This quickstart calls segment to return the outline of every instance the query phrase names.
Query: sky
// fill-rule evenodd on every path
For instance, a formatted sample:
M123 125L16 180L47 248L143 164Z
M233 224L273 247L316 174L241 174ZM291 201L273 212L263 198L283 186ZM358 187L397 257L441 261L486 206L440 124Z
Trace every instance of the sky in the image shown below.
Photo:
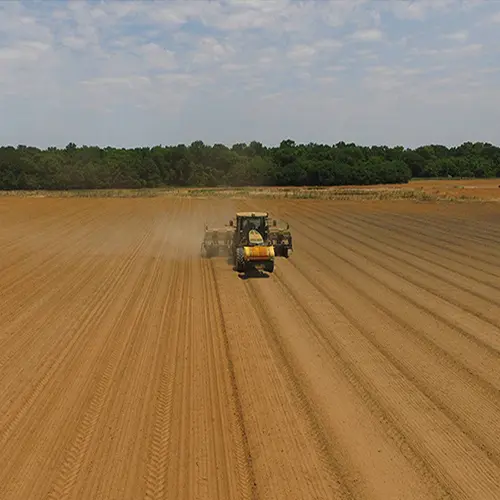
M413 147L434 142L450 146L471 140L500 144L500 0L175 0L165 1L13 0L0 2L0 145L64 146L68 144L124 147L187 144L200 139L207 144L259 141L267 145L278 145L282 139L330 144L342 141L360 144Z

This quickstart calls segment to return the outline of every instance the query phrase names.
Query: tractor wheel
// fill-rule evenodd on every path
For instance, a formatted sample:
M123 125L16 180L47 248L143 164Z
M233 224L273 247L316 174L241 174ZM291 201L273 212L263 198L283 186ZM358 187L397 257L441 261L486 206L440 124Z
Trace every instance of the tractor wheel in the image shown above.
M236 271L240 273L245 271L245 267L244 253L242 248L237 248L236 251Z
M267 262L266 263L264 267L264 271L268 273L273 273L274 269L274 260Z

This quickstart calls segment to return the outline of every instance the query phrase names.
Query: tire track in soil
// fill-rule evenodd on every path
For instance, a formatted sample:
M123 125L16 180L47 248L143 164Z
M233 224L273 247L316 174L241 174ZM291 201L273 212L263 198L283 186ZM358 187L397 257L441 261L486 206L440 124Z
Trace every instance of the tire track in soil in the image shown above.
M356 328L351 321L355 318L337 303L333 304L326 299L328 293L319 283L319 276L314 281L310 280L308 288L316 288L318 300L313 306L307 299L302 300L302 294L311 297L313 292L305 293L305 285L300 286L300 292L296 292L302 307L309 307L309 316L312 322L322 326L324 337L340 358L352 371L361 382L360 387L366 387L390 423L404 439L401 449L406 452L411 451L409 459L413 464L418 457L416 465L420 471L428 471L427 478L433 476L453 498L496 498L500 493L500 486L496 480L500 474L500 470L477 445L467 438L441 410L432 403L414 384L414 379L399 371L357 326L367 323L360 318L356 319ZM335 314L329 319L319 311L340 312L347 321L342 324L337 321L337 330L332 330L328 325L335 324ZM468 469L464 470L460 464L468 463Z
M492 235L491 231L485 230L477 225L473 228L471 228L461 222L454 221L451 219L446 220L446 224L442 224L440 219L436 217L431 218L419 215L418 216L403 214L398 214L398 220L406 220L420 227L429 228L445 235L449 235L450 231L457 235L464 236L467 241L473 242L479 246L483 246L489 250L497 250L500 242L500 236L492 238L488 237Z
M347 229L346 237L359 242L383 255L387 255L398 259L398 263L402 263L410 268L414 268L438 280L486 302L496 307L500 306L500 301L495 300L495 294L500 290L486 284L479 279L471 278L455 269L444 266L432 259L425 258L419 253L411 250L415 248L415 242L407 238L403 244L399 244L390 231L379 228L374 232L373 224L369 224L363 219L350 215L349 220L344 218L341 214L335 212L333 220L332 214L310 208L302 208L302 212L310 212L325 220L334 221L333 227L340 222L342 228ZM390 238L391 244L387 245L387 237ZM486 304L482 304L482 308L479 312L485 309ZM366 238L375 243L366 243ZM387 235L385 239L380 237Z
M222 338L225 360L229 374L229 378L231 398L231 408L230 413L235 416L235 425L237 429L237 438L239 443L236 449L236 457L241 497L239 498L250 499L257 499L256 479L254 473L242 406L231 352L226 327L223 316L219 290L214 268L213 263L209 263L209 277L208 282L214 287L215 303L214 307L216 310L215 314ZM211 295L208 288L207 296Z
M500 277L497 265L483 263L483 266L478 266L476 256L470 253L458 253L454 252L455 245L447 246L443 246L437 245L433 239L431 234L427 234L427 238L422 235L416 237L414 233L408 231L406 226L401 227L395 223L389 224L388 217L380 218L384 213L375 216L363 211L363 215L349 214L349 220L360 220L369 227L379 230L388 235L391 241L395 240L400 241L404 244L411 242L414 248L419 250L418 257L422 254L428 255L427 260L435 264L437 258L440 262L442 267L451 269L456 273L464 275L481 283L486 283L489 287L500 290L500 287L496 278ZM336 217L338 213L345 214L345 211L328 208L319 211L325 215L332 217L332 221Z
M114 283L118 284L123 282L125 278L125 271L130 267L136 257L138 250L132 254L118 271L116 275L110 273L109 277L103 283L99 290L104 290L104 295L100 297L98 292L89 306L89 311L84 315L83 324L78 330L71 342L66 342L64 351L60 352L59 357L51 367L49 372L33 387L29 398L22 405L22 409L25 410L34 403L34 398L38 398L43 388L43 383L53 376L55 372L66 359L66 355L72 353L71 349L77 345L89 322L95 321L96 318L103 317L107 311L107 298L110 297L112 288ZM0 435L0 444L3 444L2 437L6 435L11 428L19 424L19 420L24 412L16 412L14 421L10 423L0 420L3 431ZM145 238L140 244L144 244ZM94 308L98 308L97 313ZM79 323L75 322L75 325Z
M475 264L474 256L469 254L465 256L457 254L451 251L449 247L440 247L434 244L428 243L421 238L417 238L403 230L398 229L382 223L367 216L363 216L361 220L367 225L375 228L383 234L387 234L391 241L403 242L401 244L407 244L411 242L413 247L419 253L411 253L426 261L440 266L446 270L450 270L459 275L464 276L488 287L500 292L498 266L488 265L479 266Z
M335 245L327 246L310 234L325 236L332 242L332 236L323 231L317 230L301 221L300 217L295 219L295 224L307 228L302 230L297 228L296 231L303 234L320 249L351 268L378 282L380 286L392 291L397 295L402 295L406 301L415 307L436 318L436 320L446 325L490 352L494 356L500 356L500 335L496 336L491 334L500 329L491 325L485 326L482 320L439 297L435 295L427 300L423 298L430 293L398 276L392 276L383 268L378 269L376 264L363 258L357 251L354 253L336 240Z
M248 293L239 277L226 262L213 261L220 297L220 302L237 381L256 484L256 494L257 498L290 499L312 498L317 499L329 498L348 499L350 495L325 459L324 451L318 447L316 430L303 412L301 400L275 353L271 348L254 309L248 309Z
M383 303L379 298L379 292L376 286L374 293L367 295L365 291L366 285L366 276L353 280L357 275L344 272L345 264L341 261L341 265L327 266L328 272L341 279L347 279L347 285L355 290L358 295L365 298L393 320L403 329L424 340L428 345L430 349L436 351L440 357L458 366L463 370L477 376L481 383L486 382L485 389L493 390L496 395L500 389L500 381L497 375L498 355L485 350L473 340L457 335L457 331L447 325L441 323L434 317L417 308L410 308L395 295L385 295L386 299L392 298ZM317 262L329 263L332 258L325 255L324 259ZM307 252L303 248L298 251Z
M165 243L164 237L159 242L155 241L158 225L165 219L160 214L149 220L148 244L141 248L141 264L132 269L127 281L128 289L121 290L119 297L125 296L128 300L121 309L116 320L110 323L108 328L103 328L113 340L107 342L107 350L98 350L100 359L94 366L102 366L107 363L107 370L95 372L94 379L101 384L101 390L89 392L85 403L79 413L92 416L91 427L87 418L80 419L81 432L66 444L69 460L57 466L59 477L53 479L53 492L65 487L78 497L100 498L104 489L109 494L123 498L123 490L117 493L113 488L116 481L121 481L121 487L127 486L127 491L134 491L139 479L130 484L130 467L138 466L136 472L139 478L144 463L137 464L135 450L125 449L130 443L129 437L136 435L138 429L144 429L144 421L139 419L136 408L145 402L144 391L136 389L139 383L147 384L150 366L145 366L147 359L139 357L151 341L151 328L142 328L148 315L160 298L156 295L150 296L163 284L159 281L165 272L167 284L171 268L162 266L161 254ZM119 466L123 463L123 456L127 456L129 468L125 477L120 474ZM124 396L131 393L135 396L130 405L124 404ZM116 455L111 446L119 447L122 456ZM83 446L78 436L84 435L85 439ZM77 433L78 429L74 428L67 436ZM179 210L179 206L175 205L174 216ZM143 413L147 413L147 405L143 405ZM106 479L102 479L103 470L107 474ZM131 497L136 498L135 492Z
M447 230L441 229L434 224L430 227L425 222L414 216L400 215L387 214L385 218L389 224L410 231L410 234L419 235L427 237L430 228L432 232L432 238L444 246L466 250L470 248L486 262L490 262L489 258L497 259L500 255L497 248L488 245L483 242L475 240L474 236L462 233L459 228L455 231L451 223ZM405 219L403 222L401 218Z
M151 411L147 411L152 399L151 386L154 382L152 376L159 334L155 314L158 310L162 301L165 305L163 270L166 274L164 281L171 282L175 259L164 261L162 254L168 254L165 249L169 227L163 216L153 220L153 227L165 226L165 231L156 250L150 246L146 251L149 256L146 271L149 275L148 282L140 293L127 326L131 331L130 351L118 368L114 377L113 390L108 398L104 410L106 417L93 432L100 438L95 443L95 459L104 465L99 469L86 466L89 473L85 482L81 481L78 486L79 496L93 498L99 495L99 490L105 490L112 498L137 498L144 494L145 486L142 479L146 473L145 463L146 457L143 439L138 440L136 436L137 429L141 429L148 442ZM130 470L134 470L134 475L130 476Z
M122 378L117 375L121 363L130 359L135 339L130 337L121 338L125 325L129 323L128 313L139 299L142 288L150 287L152 283L152 278L149 265L143 271L143 275L132 281L132 287L123 308L110 332L104 348L99 350L93 367L99 367L90 379L94 384L88 385L85 400L79 413L78 426L73 432L74 436L66 447L64 459L58 469L58 476L54 480L52 489L46 497L51 500L55 499L72 497L76 494L77 484L81 477L86 475L83 470L86 461L89 457L92 443L95 439L99 421L105 413L105 406L112 397L116 397L116 393L111 390L116 389L115 380ZM98 461L97 457L93 455L92 460ZM135 326L132 322L132 332ZM88 481L88 476L84 479ZM109 412L107 416L109 420Z
M427 232L423 230L418 230L410 225L401 226L398 222L392 221L390 225L385 220L385 227L390 229L394 232L398 232L408 238L414 239L434 247L445 248L448 253L464 258L471 264L480 264L484 267L474 267L477 269L490 273L489 268L498 269L495 260L498 256L483 251L476 245L472 245L472 249L459 244L465 242L455 239L450 240L441 238L433 234L431 235ZM367 215L368 220L372 220L373 216ZM500 277L495 271L492 275Z
M196 498L255 498L255 483L243 421L240 419L241 413L240 401L228 348L224 321L221 311L217 286L211 262L197 257L192 260L198 265L194 269L191 286L193 291L193 318L197 318L192 327L193 342L188 347L193 351L191 369L193 373L193 402L190 413L191 421L189 436L192 440L193 446L189 454L189 463L196 465L191 475ZM195 212L192 221L201 221L206 212L197 203L193 203L190 210ZM220 206L219 217L227 212ZM217 212L216 207L210 205L210 212Z
M380 311L398 324L401 328L427 344L431 351L435 351L443 361L447 360L466 372L476 375L480 384L496 398L500 389L500 381L497 376L498 366L498 355L487 350L468 336L461 336L456 330L441 322L435 317L405 303L397 292L385 289L384 300L381 300L380 293L384 288L379 282L355 269L350 271L343 265L330 265L331 258L326 254L324 260L306 250L302 249L310 258L316 257L316 262L338 279L346 283L347 289L351 288L355 291L358 297L363 297ZM367 286L372 286L372 293L366 292ZM319 253L325 253L326 249L320 249Z
M435 275L427 268L420 268L416 263L407 263L404 258L388 245L365 242L367 237L361 231L361 237L337 224L324 223L320 225L314 222L316 218L304 216L320 227L326 227L342 238L336 240L337 244L367 259L389 273L439 298L480 319L494 328L500 328L500 305L492 299L481 297L461 286ZM483 302L488 302L493 309L486 309L487 305Z
M26 446L31 446L43 430L37 426L37 421L44 421L44 440L39 442L39 446L48 446L48 436L56 433L55 439L64 435L60 430L61 420L65 415L61 408L61 403L72 409L81 404L82 392L72 390L78 380L71 377L63 377L68 381L64 387L56 374L69 373L77 367L76 363L82 361L79 357L86 346L91 350L104 348L100 343L93 347L87 332L91 326L106 320L110 310L115 305L109 300L115 288L126 282L127 272L131 268L149 235L147 232L120 267L116 275L109 273L108 282L103 281L99 289L105 292L101 295L98 291L93 297L73 336L45 374L33 384L29 391L17 405L10 404L10 422L0 425L5 429L0 440L8 438L7 445L15 445L16 452L8 452L8 448L3 447L9 458L9 466L3 470L12 478L14 469L21 466L22 455ZM22 483L16 485L3 480L0 472L0 493L5 493L15 487L23 487ZM85 358L80 366L81 374L93 368L95 359L90 356ZM23 464L23 470L34 466L30 461ZM101 338L106 346L109 341L109 337ZM36 420L32 419L29 411L37 416ZM23 477L23 471L18 471L18 475ZM67 397L63 399L63 388ZM88 387L92 380L89 376ZM50 397L43 396L50 393Z
M96 377L97 381L88 401L85 405L85 411L76 432L76 436L69 447L57 478L51 491L47 496L48 500L62 499L72 497L79 478L83 475L84 462L89 456L89 450L92 442L97 432L98 422L103 414L104 406L111 405L119 391L111 392L117 380L122 380L120 369L123 363L128 364L137 338L137 333L134 334L141 319L140 315L135 317L127 337L121 339L119 334L123 332L119 325L123 327L129 319L127 312L135 309L134 304L138 303L138 310L143 311L145 302L149 297L150 292L156 284L156 262L147 266L144 270L139 282L134 288L124 309L124 314L117 324L116 337L101 354L99 366L104 366Z
M155 452L151 458L145 498L182 498L186 496L196 498L251 498L250 474L246 461L247 457L243 447L243 439L235 416L230 381L227 374L227 363L214 296L209 294L213 276L207 263L186 259L179 261L186 274L178 280L184 300L176 300L172 303L179 306L175 314L177 326L172 327L174 331L185 328L189 335L181 334L180 338L188 338L183 346L169 344L165 353L167 357L180 348L183 352L190 351L187 357L188 363L175 365L167 361L163 366L161 412L155 426L155 433L152 441ZM180 386L174 382L176 377L181 377L187 373L192 373L190 393L179 396ZM202 318L199 322L185 323L187 314L182 306L188 303L188 297L192 297L192 318ZM170 459L189 446L183 464L177 464ZM170 428L177 426L184 430L184 434L180 435ZM180 407L184 404L189 404L183 413ZM175 488L174 479L182 486ZM180 415L176 422L172 415ZM192 267L199 262L199 268ZM178 438L177 443L170 438Z
M52 230L58 236L48 241L43 230L33 232L31 245L28 245L28 255L22 255L19 260L13 263L2 270L2 284L0 288L0 298L6 306L0 312L0 322L5 311L12 312L10 304L15 304L22 299L25 303L40 294L42 290L50 290L54 283L58 283L64 272L64 264L69 262L67 254L68 239L77 245L85 242L86 234L82 234L76 241L71 239L72 234L75 230L74 219L64 217L60 228L58 223ZM87 223L84 227L91 233L93 229L91 225ZM46 268L54 269L51 275L47 278ZM7 259L12 252L18 253L13 249L6 253ZM96 220L97 216L92 217L89 213L89 218ZM18 309L17 314L25 312ZM44 241L45 244L39 243L39 240ZM61 258L67 258L63 262Z
M389 362L417 387L424 396L429 399L475 443L480 444L481 448L496 465L500 465L500 426L500 393L488 385L484 385L446 353L439 350L422 339L417 331L411 327L402 326L395 320L390 310L382 309L372 302L370 290L364 291L356 288L339 276L335 276L335 282L325 282L317 266L318 262L308 254L308 259L317 264L308 266L308 272L297 262L290 263L308 283L320 291L331 306L338 309L357 330L387 358ZM361 316L366 321L360 322ZM291 271L287 265L287 272Z
M17 394L11 384L18 372L13 359L24 360L17 350L1 370L12 397L0 419L0 439L4 444L0 458L0 498L46 498L52 487L53 497L82 498L342 498L413 499L450 498L498 498L499 467L485 453L498 447L495 431L498 394L491 391L498 380L498 356L417 306L405 306L390 316L392 304L405 304L403 298L380 283L391 271L382 266L377 276L370 278L320 245L321 241L312 244L308 253L300 240L313 230L298 231L297 252L290 262L279 258L276 273L268 280L242 281L225 263L172 256L164 262L143 256L164 252L155 240L157 222L171 220L175 233L184 213L192 211L194 202L140 201L100 203L87 210L84 242L81 231L69 232L57 260L49 262L46 273L63 260L75 281L67 281L45 302L46 316L33 327L25 316L26 331L7 341L25 345L25 373ZM84 268L83 252L90 256L105 236L97 229L122 218L121 207L135 218L124 242L117 257L113 245L79 276L71 264ZM17 216L13 229L44 228L52 211L46 209L34 223ZM27 282L13 289L19 299L10 298L12 307L31 291ZM31 301L50 289L40 273ZM368 257L382 258L384 246L374 246L368 253L363 245L358 249ZM78 220L77 209L56 227L59 232ZM358 294L360 283L371 283L374 293ZM58 312L55 305L67 290L69 302ZM358 265L361 257L344 254ZM346 221L336 225L348 233ZM59 249L49 237L50 251ZM137 220L144 224L133 232ZM22 247L20 238L12 249ZM282 204L293 212L294 205ZM87 200L78 207L90 207Z
M10 236L6 243L1 245L0 273L5 277L8 271L12 270L16 271L13 277L12 283L24 279L26 275L19 276L19 270L15 268L19 263L30 264L32 268L31 261L40 258L39 253L33 250L33 246L36 246L37 241L44 233L44 229L50 227L54 233L61 237L60 242L55 239L49 241L56 246L62 241L67 242L66 237L70 235L74 232L74 224L73 215L78 214L80 219L88 219L93 210L90 207L81 212L74 210L65 213L65 217L61 219L59 214L54 215L44 218L38 218L37 223L42 225L42 228L33 227L33 220L28 218L24 225L18 221L15 227L15 234L17 238L13 240ZM2 223L2 233L8 234L9 229ZM3 283L6 285L10 285L9 281L4 278ZM44 246L44 251L48 248Z
M173 392L173 407L171 425L172 430L171 434L172 438L170 449L170 454L178 459L172 462L168 470L167 481L169 488L167 497L182 498L194 498L192 481L193 475L192 466L189 462L189 456L192 449L192 437L190 431L192 420L193 393L192 388L193 370L193 341L191 333L191 328L193 323L192 308L192 278L193 262L187 259L186 263L185 286L182 288L179 313L179 322L176 330L178 337L176 353L176 368L174 374L174 384L178 389Z
M273 281L261 280L252 287L251 296L262 322L266 324L268 336L280 352L295 383L308 414L320 436L320 445L327 456L328 463L335 469L353 498L384 499L413 499L448 498L446 491L424 464L409 448L404 438L389 420L367 390L365 386L344 361L342 355L325 340L324 330L303 306L304 298L292 292L275 273ZM282 299L273 301L276 296Z
M193 324L193 364L191 368L195 374L193 378L193 405L191 411L192 424L189 433L193 443L189 459L190 466L196 462L196 469L193 468L191 481L195 483L195 498L248 498L252 495L248 471L245 467L242 435L238 433L238 424L235 420L235 409L228 372L228 362L225 356L223 340L213 292L213 284L208 281L212 275L208 269L209 261L199 261L193 273L193 317L200 320Z
M53 353L59 352L62 347L67 341L65 337L65 329L71 329L76 322L74 318L69 319L68 324L67 311L72 309L85 294L91 294L92 282L95 278L93 272L98 263L93 257L87 255L88 246L82 248L82 254L87 256L72 265L68 264L61 273L66 278L50 293L45 293L43 301L37 300L32 307L24 307L25 311L3 329L6 339L2 346L2 354L0 358L0 372L4 380L10 381L12 386L18 385L23 372L32 373L35 366L40 366L40 355L44 352L47 359L56 359ZM32 336L31 332L35 326L39 330L48 330L49 334ZM20 310L29 303L30 297L26 297L19 306ZM61 297L65 299L66 307L61 309L60 304ZM37 312L44 310L42 318L39 322ZM3 391L7 391L9 387L0 385ZM17 372L16 377L9 374L13 371ZM34 293L41 293L40 288ZM36 376L41 372L39 367ZM94 293L99 293L97 287Z
M152 434L149 447L150 452L147 460L145 484L145 499L154 500L166 498L166 472L168 468L170 456L168 452L170 441L170 426L172 409L173 377L176 366L165 362L172 347L173 336L170 331L166 331L167 321L173 316L176 303L174 299L175 287L185 283L184 267L180 270L181 266L177 265L171 282L169 288L159 327L160 335L165 331L167 338L160 337L158 348L158 354L155 366L155 373L154 380L159 380L159 384L155 387L154 394L156 394L155 414Z

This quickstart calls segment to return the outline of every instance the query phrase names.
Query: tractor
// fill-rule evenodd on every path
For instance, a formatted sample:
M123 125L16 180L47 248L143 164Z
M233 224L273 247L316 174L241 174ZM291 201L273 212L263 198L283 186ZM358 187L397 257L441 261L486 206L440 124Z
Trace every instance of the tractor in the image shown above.
M285 228L279 228L275 219L271 224L268 212L237 212L235 221L231 220L224 228L209 228L205 225L205 234L201 249L203 255L209 258L223 253L229 256L236 271L240 273L244 273L252 269L258 269L270 273L274 271L275 256L288 258L293 249L292 238L287 222Z

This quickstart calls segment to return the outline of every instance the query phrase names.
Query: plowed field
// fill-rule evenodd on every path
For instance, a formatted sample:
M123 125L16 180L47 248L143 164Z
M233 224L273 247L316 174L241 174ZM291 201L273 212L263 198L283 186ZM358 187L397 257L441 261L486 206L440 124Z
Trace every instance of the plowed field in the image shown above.
M418 204L411 202L333 202L305 200L87 199L3 199L0 207L0 499L345 499L382 500L445 499L500 500L500 208L486 204ZM266 209L290 223L296 249L290 259L278 259L274 275L242 279L223 258L201 259L198 252L205 222L222 225L239 209Z

